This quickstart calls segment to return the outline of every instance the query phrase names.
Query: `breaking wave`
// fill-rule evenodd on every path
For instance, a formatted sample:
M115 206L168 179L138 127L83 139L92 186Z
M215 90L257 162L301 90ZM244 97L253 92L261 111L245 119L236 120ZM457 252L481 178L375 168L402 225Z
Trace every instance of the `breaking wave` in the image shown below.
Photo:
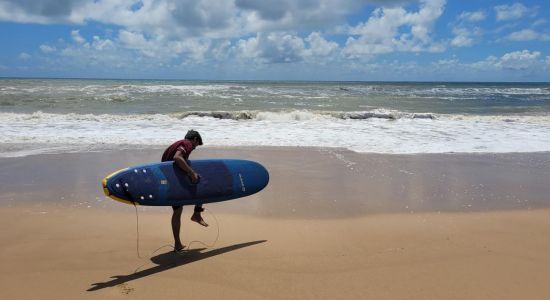
M330 117L338 119L347 120L385 119L390 120L394 120L403 118L410 119L437 119L436 115L432 113L411 113L395 111L367 111L347 112L317 111L294 110L292 111L268 112L256 111L196 111L177 114L178 117L182 119L192 116L203 117L209 117L217 119L244 120L296 120L296 121Z

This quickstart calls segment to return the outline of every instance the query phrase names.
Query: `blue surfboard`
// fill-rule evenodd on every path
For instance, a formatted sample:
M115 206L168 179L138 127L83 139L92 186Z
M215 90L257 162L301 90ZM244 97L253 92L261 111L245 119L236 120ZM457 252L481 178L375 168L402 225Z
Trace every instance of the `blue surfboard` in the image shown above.
M124 203L155 206L169 206L192 205L224 201L252 195L263 189L269 183L269 173L260 163L246 160L226 159L211 159L209 160L196 160L190 161L191 168L200 175L200 181L196 184L192 184L186 173L182 170L172 161L140 165L117 171L107 176L101 181L105 195L113 199Z

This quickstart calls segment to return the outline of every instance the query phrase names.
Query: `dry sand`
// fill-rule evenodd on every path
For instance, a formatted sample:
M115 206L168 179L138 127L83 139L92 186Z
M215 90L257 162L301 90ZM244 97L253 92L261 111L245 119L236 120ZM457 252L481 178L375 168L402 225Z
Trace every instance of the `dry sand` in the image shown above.
M210 245L220 235L213 248L193 242L189 251L178 256L169 247L157 248L171 243L170 208L139 207L140 259L136 247L136 216L134 207L104 198L98 182L108 173L126 166L158 160L160 149L100 153L43 155L0 159L0 299L117 298L148 299L234 298L283 299L548 299L550 292L550 208L550 154L394 155L360 154L334 149L249 148L199 148L192 158L234 157L261 161L271 171L270 185L259 194L247 198L205 206L210 210L204 215L211 226L205 229L189 221L190 208L185 209L182 237L185 243L198 239Z

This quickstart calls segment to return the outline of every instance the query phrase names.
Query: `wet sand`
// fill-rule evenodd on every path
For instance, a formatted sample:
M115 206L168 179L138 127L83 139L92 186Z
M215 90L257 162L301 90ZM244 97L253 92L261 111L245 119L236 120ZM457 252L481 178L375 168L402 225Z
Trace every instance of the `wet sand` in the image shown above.
M171 243L170 208L138 207L141 260L137 257L135 207L104 198L99 184L104 175L124 167L158 160L162 149L43 155L0 159L0 262L3 267L0 276L0 297L7 299L105 298L112 299L130 297L137 299L225 298L292 299L330 298L407 299L546 299L549 294L550 259L547 254L550 244L550 157L549 153L412 155L359 154L337 149L292 148L199 148L191 158L225 157L257 160L269 168L271 179L269 186L260 193L244 199L205 205L209 210L205 216L211 227L203 228L189 221L190 208L186 208L182 228L184 244L196 239L210 244L220 237L212 248L193 242L189 251L181 255L174 254L169 247L154 250Z

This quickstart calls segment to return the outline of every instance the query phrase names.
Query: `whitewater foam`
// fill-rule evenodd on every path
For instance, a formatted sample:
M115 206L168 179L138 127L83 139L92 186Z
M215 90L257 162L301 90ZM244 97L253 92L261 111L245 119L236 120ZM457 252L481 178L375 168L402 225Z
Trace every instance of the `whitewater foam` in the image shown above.
M510 116L504 117L492 116L440 115L436 118L428 117L388 118L384 117L355 119L304 111L281 112L258 112L245 118L216 118L214 112L203 115L193 114L182 117L160 114L115 115L111 114L56 114L37 112L30 114L0 113L0 143L38 145L64 145L72 149L84 149L88 146L108 148L120 144L151 146L165 146L182 137L187 129L193 128L201 132L206 145L219 146L293 146L316 147L340 147L359 152L392 153L500 152L525 152L550 151L550 116ZM0 156L19 155L11 151Z
M370 83L322 82L256 82L236 81L232 82L200 81L0 79L0 148L7 149L5 145L24 145L26 155L48 151L85 151L89 149L116 147L121 144L163 147L181 137L190 127L202 132L206 145L231 146L282 146L341 147L360 152L394 153L493 152L517 152L550 151L550 86L544 83ZM12 155L20 150L12 148L5 151L0 149L1 156Z

